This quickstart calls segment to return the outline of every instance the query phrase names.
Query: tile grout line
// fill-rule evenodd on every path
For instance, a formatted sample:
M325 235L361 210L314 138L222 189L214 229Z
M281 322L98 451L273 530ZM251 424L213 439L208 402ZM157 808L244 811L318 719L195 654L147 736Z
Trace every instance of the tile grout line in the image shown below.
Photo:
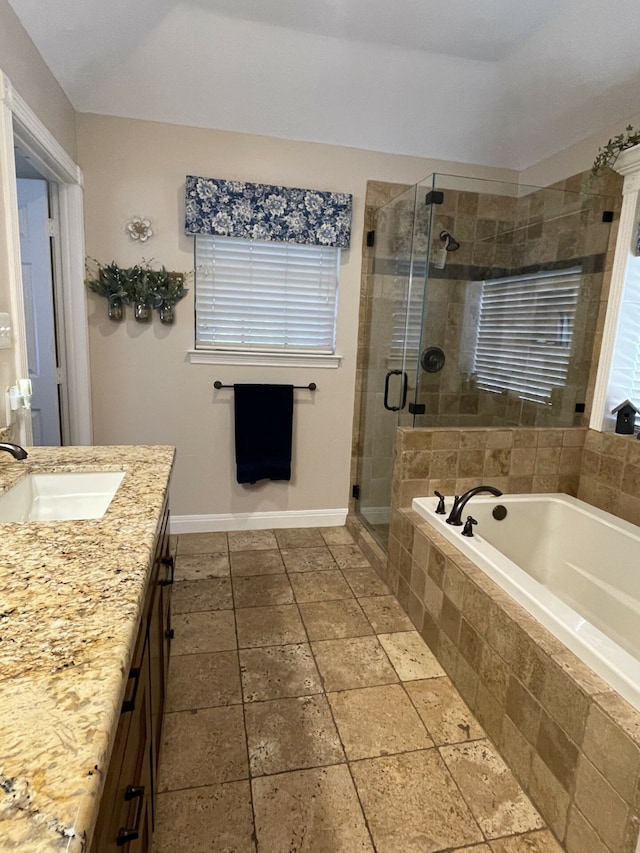
M249 750L249 742L246 719L246 714L244 690L244 683L242 677L242 667L240 657L240 646L235 604L235 593L230 573L231 596L233 608L234 628L236 640L236 652L238 667L238 674L240 685L240 690L243 724L245 752L247 764L247 773L252 825L252 837L256 851L258 847L255 809L252 780L250 755ZM231 573L231 558L229 553L229 570ZM227 538L227 544L229 547L228 536Z
M420 716L417 706L406 687L406 682L400 678L399 674L387 654L379 639L381 634L414 633L415 627L401 631L388 630L376 630L371 620L360 603L360 598L378 597L382 595L393 595L390 591L385 593L357 595L354 591L353 598L345 599L321 599L317 601L305 602L299 602L294 593L294 604L303 628L307 643L275 643L264 646L256 646L246 647L246 650L254 649L301 645L307 645L311 652L312 658L321 680L322 688L320 693L305 694L301 696L281 697L275 698L290 699L303 698L307 696L315 696L324 695L336 733L344 754L345 761L336 763L320 764L307 768L296 768L272 774L262 774L258 776L253 776L250 764L248 745L248 735L246 725L245 709L247 705L276 700L259 700L255 703L247 701L241 671L240 673L241 703L228 703L222 706L209 706L213 707L226 707L243 704L243 719L245 739L245 745L248 764L248 779L250 791L252 815L253 819L253 839L257 846L257 836L253 798L252 779L257 778L267 778L287 773L324 767L347 765L365 824L374 850L376 849L368 822L351 769L351 763L375 759L382 756L373 756L360 759L349 760L337 725L332 706L328 699L328 694L322 674L319 668L307 627L300 609L300 604L319 604L328 601L356 601L360 612L373 630L373 635L380 646L385 657L398 679L395 683L401 684L405 695L418 717L421 725L427 733L433 743L433 746L418 750L407 750L400 752L388 753L392 755L400 755L436 749L441 760L456 789L469 810L474 821L484 841L473 842L477 844L485 843L493 849L492 842L503 839L525 836L535 832L548 831L548 825L543 821L543 826L536 829L529 829L523 832L512 832L491 839L487 838L470 807L469 801L465 796L443 757L441 750L446 746L462 747L469 743L476 743L483 739L491 743L485 732L483 738L474 738L470 740L456 742L452 743L436 744L431 732ZM232 609L234 613L234 625L237 648L233 650L220 650L223 651L235 651L236 659L240 670L240 647L236 617L236 610L245 608L237 608L235 604L235 595L230 568L230 558L229 560L229 577L233 605ZM348 639L362 639L363 635L356 635L347 637L329 638L325 641ZM413 681L426 681L444 679L446 675L423 679L413 679ZM443 847L441 853L447 850L462 850L469 845L463 845L459 847ZM354 687L332 692L345 692L366 689L362 687ZM242 780L226 780L218 784L223 785L239 781L246 781ZM219 612L225 608L211 611L185 611L188 612ZM182 790L209 786L193 785L186 789L175 789ZM348 579L344 576L342 567L338 567L341 574L348 583ZM290 583L289 572L285 564L285 571ZM218 653L197 652L192 654L214 654ZM280 547L278 545L279 556L283 559ZM268 604L259 606L278 606ZM176 542L176 553L179 547ZM323 569L313 569L318 572ZM385 685L371 685L375 687ZM353 568L366 568L358 566ZM312 642L323 642L318 640ZM373 636L369 634L363 636Z

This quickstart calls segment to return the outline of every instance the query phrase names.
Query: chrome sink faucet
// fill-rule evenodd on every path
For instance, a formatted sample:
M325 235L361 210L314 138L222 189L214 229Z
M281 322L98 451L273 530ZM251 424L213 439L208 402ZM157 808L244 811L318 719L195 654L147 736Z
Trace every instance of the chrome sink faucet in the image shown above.
M26 451L20 446L16 444L8 442L0 442L0 450L5 451L9 453L17 460L22 460L26 459L28 455Z
M497 497L503 494L500 490L494 487L486 485L482 485L470 489L461 496L455 498L453 506L449 515L446 520L447 523L456 526L461 526L462 522L461 518L463 509L469 500L474 496L481 493L488 493Z

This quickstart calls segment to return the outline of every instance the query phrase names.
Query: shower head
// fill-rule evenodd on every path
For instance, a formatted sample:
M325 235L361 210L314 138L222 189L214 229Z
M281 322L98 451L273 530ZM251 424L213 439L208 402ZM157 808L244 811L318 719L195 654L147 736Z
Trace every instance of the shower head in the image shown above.
M444 247L446 251L455 251L460 248L460 244L448 231L444 230L440 232L440 240L444 243Z

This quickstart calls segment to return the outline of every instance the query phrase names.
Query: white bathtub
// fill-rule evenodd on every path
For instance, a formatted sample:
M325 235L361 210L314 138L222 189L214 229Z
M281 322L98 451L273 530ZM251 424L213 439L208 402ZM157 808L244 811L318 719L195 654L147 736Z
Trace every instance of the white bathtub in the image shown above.
M436 515L437 498L415 498L412 507L635 707L640 710L640 528L570 496L559 494L533 494L529 495L505 495L499 498L483 495L474 496L463 510L463 521L470 514L478 521L472 538L461 536L462 528L445 524L446 515ZM498 504L507 508L507 515L501 522L491 514Z

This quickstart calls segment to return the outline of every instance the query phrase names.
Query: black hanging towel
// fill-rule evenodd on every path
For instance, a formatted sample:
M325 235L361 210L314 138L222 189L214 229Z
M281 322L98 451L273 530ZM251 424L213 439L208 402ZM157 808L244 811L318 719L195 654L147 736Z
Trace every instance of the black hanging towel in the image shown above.
M234 384L235 439L237 482L252 484L262 479L290 481L291 476L292 425L293 419L293 385Z

